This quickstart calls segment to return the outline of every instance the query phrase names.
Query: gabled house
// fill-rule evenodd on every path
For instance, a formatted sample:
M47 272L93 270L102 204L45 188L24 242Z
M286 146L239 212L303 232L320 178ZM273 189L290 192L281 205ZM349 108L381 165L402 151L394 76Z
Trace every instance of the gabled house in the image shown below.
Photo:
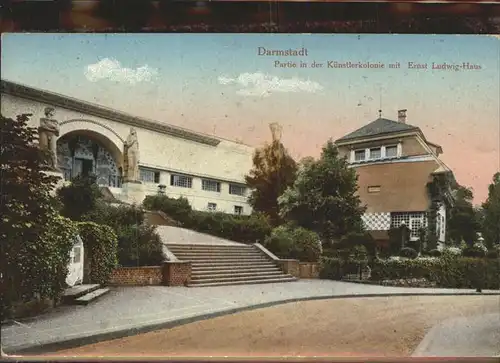
M421 229L435 228L439 247L446 240L446 217L447 209L453 202L450 186L456 184L452 171L438 158L443 152L442 147L427 140L421 129L406 123L406 110L398 110L398 121L386 119L381 117L361 128L335 141L341 155L348 158L351 167L356 169L358 177L358 193L362 202L367 208L363 218L365 226L379 244L383 245L389 241L389 229L400 227L404 222L411 232L411 239L418 239Z

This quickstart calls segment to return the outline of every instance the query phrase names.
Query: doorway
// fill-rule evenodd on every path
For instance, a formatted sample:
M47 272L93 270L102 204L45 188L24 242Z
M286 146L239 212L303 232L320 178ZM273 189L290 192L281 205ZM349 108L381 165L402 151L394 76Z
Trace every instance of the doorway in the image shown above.
M74 163L74 171L73 176L77 177L76 176L80 175L84 177L90 176L93 172L93 160L79 158L75 158Z

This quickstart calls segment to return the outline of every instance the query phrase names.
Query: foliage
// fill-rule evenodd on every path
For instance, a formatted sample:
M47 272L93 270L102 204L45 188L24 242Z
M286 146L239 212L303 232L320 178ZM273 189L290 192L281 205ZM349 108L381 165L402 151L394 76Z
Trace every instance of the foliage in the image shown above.
M266 145L262 148L256 150L253 157L253 167L245 178L245 180L251 191L249 198L249 202L255 211L264 213L268 215L273 225L277 225L280 221L279 214L278 197L290 186L294 183L296 177L297 165L284 146L279 140L274 140L271 144Z
M0 131L0 188L1 194L0 241L2 260L0 267L2 294L1 309L2 319L10 314L12 306L18 303L30 301L35 297L39 300L47 298L57 300L64 289L70 252L76 230L73 224L67 219L60 217L56 208L57 204L51 193L58 178L44 174L47 156L37 145L38 135L36 129L27 126L30 114L22 114L15 120L1 116Z
M336 257L332 258L326 257L321 257L319 263L320 267L319 268L320 278L337 280L341 280L345 276L349 274L358 274L363 268L367 266L367 260L350 260Z
M449 213L449 218L447 224L447 233L449 238L457 243L463 240L469 245L473 244L480 229L480 225L476 213L477 213L472 204L473 198L473 193L471 189L461 186L459 186L455 191L455 202Z
M257 241L264 241L265 237L270 234L272 228L268 218L264 215L260 213L255 213L251 215L234 215L223 213L193 211L186 198L175 199L159 195L147 196L143 204L146 209L151 210L159 210L176 220L182 223L183 227L192 229L201 233L205 233L227 239L245 243L254 243Z
M162 211L170 217L182 224L189 222L191 218L192 208L187 199L183 197L177 199L168 197L164 195L159 194L155 195L146 196L145 200L143 201L143 205L145 209L153 211L156 210Z
M325 242L337 239L351 232L361 232L363 228L361 217L365 210L357 193L357 176L355 170L348 167L348 162L346 158L341 158L337 148L331 140L323 148L321 156L317 161L308 160L302 163L297 174L297 178L292 187L288 188L278 200L282 217L290 221L294 221L298 225L318 233Z
M372 257L376 257L376 246L375 241L369 232L351 232L341 238L339 242L333 244L333 248L340 250L349 250L355 247L363 246L366 255Z
M411 232L407 225L402 225L398 228L392 228L388 231L389 241L388 251L390 255L398 255L401 249L405 247L408 243L410 239Z
M414 249L409 247L405 247L400 250L400 256L408 258L413 259L417 258L418 254L418 252Z
M57 195L62 204L62 209L61 214L75 221L81 221L83 216L95 209L96 206L101 195L99 188L95 182L96 180L94 176L82 177L84 176L78 176L72 180L71 184L60 188L57 191Z
M305 229L301 227L296 227L288 225L283 225L273 229L271 235L265 239L264 246L279 257L286 259L297 259L304 262L317 262L321 253L321 242L318 235L314 232Z
M85 216L86 220L91 221L98 222L112 227L117 236L118 242L118 263L122 266L149 266L158 265L162 263L164 259L162 241L156 230L156 226L149 226L144 224L145 214L141 206L133 205L123 205L115 206L100 202L97 206L95 210Z
M440 257L442 254L443 253L439 250L437 249L433 249L428 252L429 256L436 257Z
M163 245L160 237L156 231L156 227L148 225L133 225L121 225L118 229L117 233L118 237L118 257L119 265L127 267L138 266L156 266L161 265L165 258L163 252Z
M377 280L409 278L426 278L427 280L436 282L439 287L448 288L477 288L480 284L483 289L500 289L500 264L495 260L488 259L456 257L443 257L435 259L386 260L373 261L372 269L372 279Z
M496 259L500 258L500 251L497 247L497 249L493 249L489 250L486 256L488 258Z
M78 227L79 233L83 241L87 253L87 257L90 261L90 274L89 278L91 283L104 284L108 281L110 274L117 265L117 235L110 226L102 225L92 222L79 222Z
M475 243L471 246L466 247L462 252L462 255L466 257L485 257L488 251L488 249L483 245L479 243Z
M493 176L492 182L488 188L488 198L482 206L484 216L482 233L485 240L486 246L490 248L500 243L500 171Z

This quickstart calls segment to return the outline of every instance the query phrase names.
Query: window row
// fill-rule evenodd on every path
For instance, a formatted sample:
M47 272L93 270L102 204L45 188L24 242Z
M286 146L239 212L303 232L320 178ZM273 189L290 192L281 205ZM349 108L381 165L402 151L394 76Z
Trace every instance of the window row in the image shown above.
M387 146L365 149L354 150L354 159L353 161L357 162L369 160L373 160L398 157L398 148L395 144L391 146Z
M426 228L427 224L427 216L425 212L421 212L409 213L401 212L403 213L391 213L391 228L399 228L403 223L411 230L410 234L411 238L419 238L420 228Z
M193 188L193 177L179 174L170 174L170 185L176 187L189 188ZM160 172L148 169L140 168L140 178L142 182L149 183L160 183ZM221 192L221 182L214 180L206 179L202 179L202 190L212 192ZM229 184L229 194L241 196L244 196L246 192L246 187L241 185L233 184Z
M212 212L216 212L217 210L217 204L212 202L209 202L207 205L207 210ZM243 213L243 207L241 206L234 206L233 213L237 215L242 215Z

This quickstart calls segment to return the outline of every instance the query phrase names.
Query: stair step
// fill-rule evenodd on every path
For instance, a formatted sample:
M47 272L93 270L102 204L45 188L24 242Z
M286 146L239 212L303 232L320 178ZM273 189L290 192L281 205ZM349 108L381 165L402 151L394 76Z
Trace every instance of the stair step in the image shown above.
M172 244L168 243L165 245L169 248L175 249L190 250L232 250L236 249L249 250L256 249L253 245L221 245L199 244L198 245L192 244Z
M177 255L175 256L210 256L208 257L215 256L263 256L263 254L258 251L232 251L230 252L220 251L186 252L181 252L169 250L173 253Z
M98 284L81 284L83 285L78 285L65 289L64 293L63 294L63 300L67 301L75 299L81 296L94 291L98 289L101 286Z
M259 272L253 271L255 272L236 273L214 274L210 273L198 274L192 274L191 279L192 283L194 281L209 279L215 279L219 280L227 278L251 277L270 276L282 276L285 274L281 271L265 271Z
M207 254L190 255L175 253L174 254L175 256L180 259L187 259L185 260L192 259L220 259L224 258L229 259L253 258L266 258L265 256L258 254L239 254L227 255L219 254L205 255Z
M235 285L252 284L258 284L271 283L292 282L297 280L296 278L291 276L290 277L286 277L273 279L261 280L248 280L244 281L222 282L199 283L192 284L189 284L186 286L191 287L198 287L221 286Z
M73 301L77 304L82 305L86 305L88 304L99 297L102 296L110 291L110 289L108 288L102 288L86 294L78 298Z
M246 262L233 262L215 261L212 260L208 261L195 261L191 263L192 268L216 267L225 267L229 268L236 267L276 267L276 265L270 261Z
M208 263L212 262L223 263L229 263L227 264L236 263L234 264L241 263L250 263L263 262L267 262L269 261L262 257L257 257L259 258L220 258L214 259L216 258L210 259L196 259L190 260L197 263ZM181 261L183 260L179 258Z
M282 273L282 274L278 276L274 275L246 276L235 277L231 276L225 277L203 278L199 278L190 282L191 283L201 283L224 282L238 281L257 280L262 280L288 277L290 276Z
M269 271L267 272L282 271L277 267L266 267L262 268L239 268L241 269L235 268L212 268L214 269L207 268L192 268L192 275L205 274L216 274L237 273L258 272L262 272Z

